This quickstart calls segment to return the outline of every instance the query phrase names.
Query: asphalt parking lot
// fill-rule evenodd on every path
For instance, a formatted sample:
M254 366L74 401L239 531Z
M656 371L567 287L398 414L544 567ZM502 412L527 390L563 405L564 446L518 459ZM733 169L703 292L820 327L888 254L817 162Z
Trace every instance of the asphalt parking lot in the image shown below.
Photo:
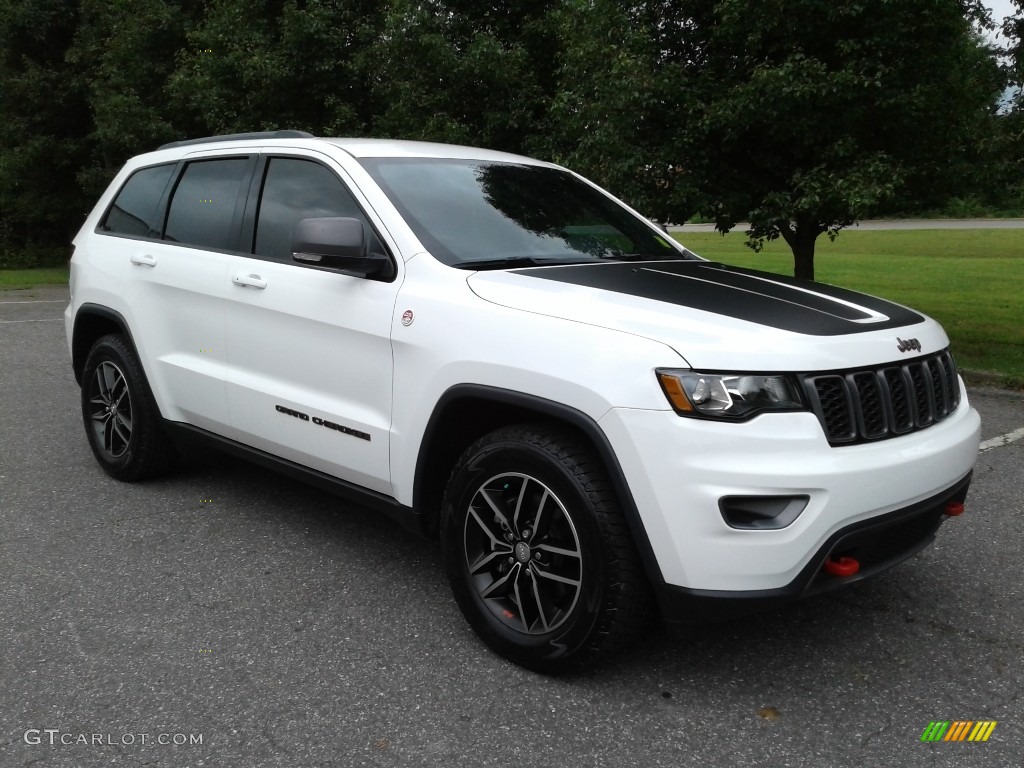
M0 294L0 766L90 768L94 766L237 767L404 766L702 766L1012 766L1024 756L1024 440L999 440L1024 428L1024 394L974 389L971 403L982 413L985 440L965 514L943 526L934 545L883 577L747 621L701 628L679 638L657 630L624 660L584 675L549 679L516 667L490 653L468 629L448 592L435 546L328 495L214 453L192 456L183 472L158 481L129 486L105 477L91 457L79 419L78 396L63 335L64 288ZM988 742L921 742L930 721L996 721Z

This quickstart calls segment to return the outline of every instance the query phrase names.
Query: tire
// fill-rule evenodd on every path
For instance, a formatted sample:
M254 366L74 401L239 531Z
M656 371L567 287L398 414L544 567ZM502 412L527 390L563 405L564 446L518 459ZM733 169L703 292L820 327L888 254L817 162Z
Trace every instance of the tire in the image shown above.
M457 603L473 629L498 654L524 667L551 674L592 666L620 650L644 632L653 613L653 597L620 507L602 464L590 444L569 429L542 424L504 427L480 439L466 450L454 468L445 493L441 522L441 543L444 565Z
M90 447L103 470L116 479L129 482L158 476L172 468L175 459L173 447L161 428L159 413L136 354L120 335L110 334L97 340L87 357L82 376L81 399L82 417Z

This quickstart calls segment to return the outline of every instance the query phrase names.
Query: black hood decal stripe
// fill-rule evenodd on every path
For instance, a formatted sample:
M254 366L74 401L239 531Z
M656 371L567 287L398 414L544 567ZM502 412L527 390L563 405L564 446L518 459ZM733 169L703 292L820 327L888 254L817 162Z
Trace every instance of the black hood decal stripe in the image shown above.
M851 317L849 313L839 314L835 311L830 311L813 306L777 296L772 296L761 290L760 291L738 286L732 286L734 290L753 294L757 296L769 296L774 300L797 306L809 311L818 312L832 317L855 322L883 322L888 319L885 315L876 312L860 311L861 318ZM720 285L715 281L699 277L688 276L682 279L707 283L714 285ZM657 272L679 278L683 277L672 273L645 267L645 271ZM848 302L838 302L840 306L858 310L855 306ZM803 291L808 294L815 295L810 291Z
M925 318L914 311L881 299L827 285L803 281L767 273L729 267L716 263L682 260L665 262L591 264L514 270L517 274L557 281L640 297L715 313L775 328L811 335L829 336L902 327L923 322Z

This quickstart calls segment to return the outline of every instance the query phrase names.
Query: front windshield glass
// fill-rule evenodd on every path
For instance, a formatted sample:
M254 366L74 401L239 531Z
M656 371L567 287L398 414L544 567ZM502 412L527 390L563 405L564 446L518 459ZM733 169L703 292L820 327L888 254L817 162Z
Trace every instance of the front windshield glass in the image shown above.
M594 188L564 170L539 166L466 160L408 158L379 158L360 161L389 197L431 254L448 265L470 269L594 262L604 260L657 260L686 258L690 255L670 243L668 235L657 231Z

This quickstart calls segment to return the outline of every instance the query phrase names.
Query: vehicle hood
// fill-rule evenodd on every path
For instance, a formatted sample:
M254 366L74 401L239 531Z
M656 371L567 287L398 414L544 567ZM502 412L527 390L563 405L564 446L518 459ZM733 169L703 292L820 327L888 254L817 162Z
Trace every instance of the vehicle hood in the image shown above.
M799 371L840 369L904 359L937 351L949 344L939 324L916 311L882 299L827 285L704 261L678 260L635 263L614 262L477 272L468 277L469 286L480 298L503 306L622 331L665 342L694 367L719 370Z

